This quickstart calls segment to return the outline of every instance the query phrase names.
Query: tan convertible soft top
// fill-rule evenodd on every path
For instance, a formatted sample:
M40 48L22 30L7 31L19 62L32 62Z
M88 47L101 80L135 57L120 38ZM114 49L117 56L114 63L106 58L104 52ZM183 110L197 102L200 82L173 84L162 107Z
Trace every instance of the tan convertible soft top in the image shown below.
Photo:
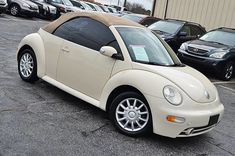
M104 24L109 27L109 26L114 25L134 26L137 27L143 27L143 26L137 23L124 19L123 18L114 16L106 13L92 12L74 12L72 13L67 13L63 15L58 19L42 28L43 29L46 31L50 33L54 32L55 29L62 24L71 19L78 17L87 17L98 21Z

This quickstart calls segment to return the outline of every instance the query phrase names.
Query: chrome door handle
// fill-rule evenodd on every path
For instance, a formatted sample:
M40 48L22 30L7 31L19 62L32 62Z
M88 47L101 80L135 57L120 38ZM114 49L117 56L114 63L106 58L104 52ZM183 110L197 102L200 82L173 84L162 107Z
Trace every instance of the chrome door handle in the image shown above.
M69 47L65 47L61 49L63 50L61 51L68 53L70 52L68 48Z

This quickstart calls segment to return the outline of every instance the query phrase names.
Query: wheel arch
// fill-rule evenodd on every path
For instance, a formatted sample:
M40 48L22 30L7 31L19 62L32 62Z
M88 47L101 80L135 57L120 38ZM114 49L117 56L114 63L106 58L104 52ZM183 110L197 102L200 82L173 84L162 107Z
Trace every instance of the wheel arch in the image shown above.
M10 3L10 5L8 7L10 10L11 6L16 5L21 9L21 7L18 3L14 2Z
M33 33L35 34L31 34L23 38L18 47L17 54L17 62L19 59L19 55L23 50L28 49L32 50L35 54L37 62L37 76L39 77L43 77L45 74L45 53L43 41L39 34L37 33Z
M112 90L112 91L109 95L106 101L106 103L105 110L108 111L110 107L112 102L115 98L116 97L120 94L124 92L126 92L130 91L135 92L139 94L147 101L145 97L141 92L142 91L140 91L136 88L130 85L123 85L119 86Z

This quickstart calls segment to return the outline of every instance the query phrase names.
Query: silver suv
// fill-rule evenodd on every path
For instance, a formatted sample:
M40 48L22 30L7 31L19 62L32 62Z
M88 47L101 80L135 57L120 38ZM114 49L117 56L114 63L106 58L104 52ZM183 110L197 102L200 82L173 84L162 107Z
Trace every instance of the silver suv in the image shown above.
M29 0L9 0L8 5L9 7L8 8L10 12L10 14L14 16L19 16L17 15L22 14L27 15L31 17L34 16L34 15L39 13L39 10L37 5Z
M7 5L7 0L0 0L0 14L6 11L7 7L8 3Z

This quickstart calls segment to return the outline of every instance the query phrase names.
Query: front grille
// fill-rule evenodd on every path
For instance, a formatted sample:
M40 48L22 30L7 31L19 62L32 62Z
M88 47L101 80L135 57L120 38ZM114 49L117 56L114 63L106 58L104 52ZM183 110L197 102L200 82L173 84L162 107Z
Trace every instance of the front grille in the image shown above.
M208 124L208 125L201 127L194 127L188 128L183 131L178 135L180 136L187 136L199 134L203 132L211 129L218 124L219 118L220 115L218 114L211 116L210 117ZM191 133L188 133L189 132Z
M190 47L189 45L188 50L188 52L191 53L198 55L203 55L209 52L207 50L199 49L194 47Z
M179 136L188 136L201 133L202 132L206 131L213 128L213 127L217 125L215 123L214 125L208 126L199 127L193 128L192 132L189 134L187 134L187 132L189 128L186 129L179 134Z

